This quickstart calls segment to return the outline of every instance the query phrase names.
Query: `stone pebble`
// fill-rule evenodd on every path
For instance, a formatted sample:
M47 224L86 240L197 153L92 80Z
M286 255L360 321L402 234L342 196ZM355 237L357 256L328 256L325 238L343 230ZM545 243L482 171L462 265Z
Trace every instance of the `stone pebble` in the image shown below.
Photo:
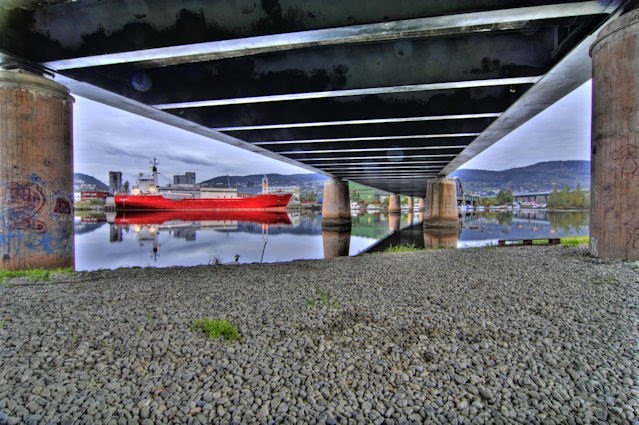
M136 268L88 272L56 277L52 283L36 285L12 281L0 286L0 425L24 423L296 423L634 423L639 419L637 345L639 263L593 259L583 249L559 247L525 247L513 249L443 250L396 254L371 254L351 258L271 264L155 269ZM194 320L205 317L227 319L239 329L240 339L233 343L209 339L190 328Z

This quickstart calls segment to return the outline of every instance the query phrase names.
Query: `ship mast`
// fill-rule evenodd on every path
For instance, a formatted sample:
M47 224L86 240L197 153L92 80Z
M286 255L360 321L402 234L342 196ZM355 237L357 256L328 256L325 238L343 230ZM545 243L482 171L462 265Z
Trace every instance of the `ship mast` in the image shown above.
M152 173L154 184L157 188L158 184L158 180L157 175L158 177L158 171L157 167L159 164L156 159L155 156L151 162L150 161Z

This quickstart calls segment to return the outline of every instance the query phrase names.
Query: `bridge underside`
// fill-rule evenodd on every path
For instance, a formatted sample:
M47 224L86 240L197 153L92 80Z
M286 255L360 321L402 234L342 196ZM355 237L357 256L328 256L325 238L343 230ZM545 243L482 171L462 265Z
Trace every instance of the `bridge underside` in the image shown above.
M450 172L590 78L589 47L598 28L628 6L616 1L496 1L454 0L443 2L368 0L353 1L247 0L224 2L169 0L123 0L49 1L15 0L0 8L0 62L4 68L21 67L47 71L77 94L317 171L388 191L413 196L424 196L427 179Z

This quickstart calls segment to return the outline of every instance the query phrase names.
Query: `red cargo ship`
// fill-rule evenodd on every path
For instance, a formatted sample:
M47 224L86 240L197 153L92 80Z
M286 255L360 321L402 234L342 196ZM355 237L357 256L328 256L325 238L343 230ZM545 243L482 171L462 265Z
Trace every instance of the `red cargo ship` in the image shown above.
M138 181L140 188L136 194L115 194L114 199L116 210L280 210L284 210L288 204L292 195L291 193L268 193L268 182L263 182L263 193L244 197L198 197L168 198L159 193L157 189L157 164L155 157L152 163L152 176L146 178L141 175ZM142 187L144 182L147 187Z

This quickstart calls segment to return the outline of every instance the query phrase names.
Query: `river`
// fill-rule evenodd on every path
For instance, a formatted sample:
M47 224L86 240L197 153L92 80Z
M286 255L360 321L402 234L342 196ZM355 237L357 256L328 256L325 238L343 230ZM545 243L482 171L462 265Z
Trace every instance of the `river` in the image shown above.
M523 210L515 212L466 214L461 219L463 226L460 231L444 233L424 232L420 224L421 214L417 213L388 216L387 214L368 214L354 215L351 233L322 232L320 213L295 213L231 216L227 214L210 216L169 216L151 214L116 217L96 216L75 218L75 261L77 270L111 269L121 267L161 267L218 264L290 261L300 259L318 259L340 255L355 255L372 250L383 250L387 245L411 243L416 246L429 248L444 247L464 248L496 244L499 239L524 239L587 235L589 222L588 212L553 212L542 210Z

